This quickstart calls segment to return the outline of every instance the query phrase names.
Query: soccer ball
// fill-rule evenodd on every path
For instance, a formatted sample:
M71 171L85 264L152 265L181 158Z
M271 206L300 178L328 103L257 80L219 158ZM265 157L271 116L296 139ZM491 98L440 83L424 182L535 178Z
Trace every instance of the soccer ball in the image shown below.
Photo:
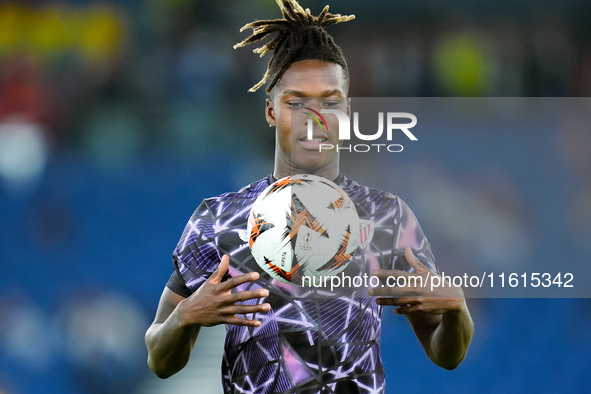
M301 285L304 275L310 278L336 275L344 270L359 245L359 218L353 202L341 188L329 180L318 176L304 174L289 176L277 181L265 189L253 204L249 217L247 231L251 253L260 267L275 279L287 283Z

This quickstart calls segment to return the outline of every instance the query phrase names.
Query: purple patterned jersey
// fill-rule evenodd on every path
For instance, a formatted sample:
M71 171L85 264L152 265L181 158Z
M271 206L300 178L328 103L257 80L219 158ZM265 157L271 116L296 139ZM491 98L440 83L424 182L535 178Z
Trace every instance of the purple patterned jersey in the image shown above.
M251 206L262 191L273 181L271 176L245 187L237 192L224 194L203 201L189 221L173 254L175 270L167 285L173 291L187 298L214 273L224 253L230 256L229 277L257 270L261 275L260 279L237 287L237 291L266 288L270 295L266 298L246 301L245 304L270 303L271 311L245 317L260 320L262 324L258 327L227 325L222 371L223 389L228 393L383 393L385 388L385 378L380 355L381 309L367 293L367 287L347 288L345 295L323 293L321 289L287 285L273 279L259 268L250 251L245 233ZM356 206L360 220L360 246L343 273L348 277L368 275L376 268L391 268L411 270L404 257L404 247L410 246L419 260L431 269L437 271L430 247L414 215L401 199L383 191L363 186L341 175L335 182L347 193Z

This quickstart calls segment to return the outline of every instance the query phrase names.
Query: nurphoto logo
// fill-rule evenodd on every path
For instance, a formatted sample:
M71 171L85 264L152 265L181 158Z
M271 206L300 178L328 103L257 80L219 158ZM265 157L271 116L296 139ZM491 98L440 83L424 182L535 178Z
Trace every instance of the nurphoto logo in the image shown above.
M319 144L319 151L335 149L338 151L363 152L375 151L400 152L404 149L401 144L365 143L344 145L344 141L351 141L351 121L349 117L345 112L335 109L321 109L320 112L308 107L304 107L308 112L303 112L311 117L307 122L307 140L313 140L313 126L315 121L321 128L328 130L328 125L322 114L331 114L337 116L339 131L339 140L343 142L341 145L325 144ZM378 130L372 134L364 134L359 129L359 112L353 112L353 130L355 137L363 141L376 141L380 139L384 133L384 127L386 130L386 140L389 142L393 140L394 132L399 131L403 132L406 137L412 141L418 141L417 137L409 130L417 124L417 117L411 113L403 112L378 112ZM400 119L407 119L411 122L403 123L398 123Z

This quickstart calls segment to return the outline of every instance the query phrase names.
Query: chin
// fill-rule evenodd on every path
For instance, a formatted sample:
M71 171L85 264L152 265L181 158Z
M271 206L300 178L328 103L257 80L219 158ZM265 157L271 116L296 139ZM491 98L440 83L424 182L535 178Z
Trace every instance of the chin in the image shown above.
M312 159L308 160L303 163L297 162L299 163L294 163L293 168L299 173L313 174L317 174L326 170L333 168L335 163L325 158L319 159L321 158L315 159L317 160ZM338 162L336 166L338 169Z

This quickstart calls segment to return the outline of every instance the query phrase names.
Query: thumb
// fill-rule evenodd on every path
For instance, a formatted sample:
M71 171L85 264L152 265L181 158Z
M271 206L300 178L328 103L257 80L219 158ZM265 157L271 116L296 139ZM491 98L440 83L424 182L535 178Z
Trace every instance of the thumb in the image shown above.
M220 263L218 267L210 277L208 281L216 283L221 283L221 282L229 267L229 256L227 255L223 255L221 259Z
M419 261L415 256L411 248L406 246L405 251L405 256L408 263L415 269L417 273L422 273L428 271L428 268Z

